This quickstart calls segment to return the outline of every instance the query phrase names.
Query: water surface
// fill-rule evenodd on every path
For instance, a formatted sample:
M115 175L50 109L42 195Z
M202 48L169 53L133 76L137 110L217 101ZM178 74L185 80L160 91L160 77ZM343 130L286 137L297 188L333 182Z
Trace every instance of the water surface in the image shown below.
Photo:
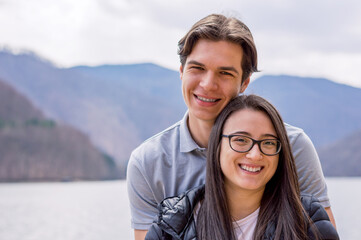
M0 240L77 240L81 239L88 240L128 240L133 239L133 232L130 226L130 214L126 192L126 181L107 181L105 182L46 183L28 183L0 184ZM361 178L326 178L333 211L341 239L350 240L361 240L361 204L359 204L361 196Z

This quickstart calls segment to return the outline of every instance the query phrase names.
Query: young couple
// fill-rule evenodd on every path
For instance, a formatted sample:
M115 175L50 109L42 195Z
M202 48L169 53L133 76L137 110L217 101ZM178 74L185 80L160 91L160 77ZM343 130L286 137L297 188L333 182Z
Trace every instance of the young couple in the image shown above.
M169 128L149 139L132 152L129 163L127 175L128 189L135 239L144 239L148 231L147 239L339 239L329 219L333 220L325 182L317 155L311 142L302 130L283 123L276 110L264 99L254 96L237 96L247 88L251 74L257 70L257 54L251 31L238 19L212 14L197 22L179 42L179 52L181 63L180 74L184 99L188 107L188 111L182 120ZM310 194L317 198L303 195L299 193Z

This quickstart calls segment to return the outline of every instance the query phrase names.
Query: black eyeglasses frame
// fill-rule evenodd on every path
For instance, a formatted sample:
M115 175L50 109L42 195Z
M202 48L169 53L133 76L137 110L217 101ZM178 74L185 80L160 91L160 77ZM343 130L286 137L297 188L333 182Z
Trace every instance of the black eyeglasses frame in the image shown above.
M232 134L228 135L222 134L222 137L225 137L229 139L229 145L232 150L236 152L243 153L249 152L254 146L256 144L257 144L261 153L268 156L274 156L280 153L280 152L282 148L281 143L279 140L280 139L268 139L256 140L250 137L239 134ZM252 141L252 145L250 147L247 151L243 151L235 150L232 146L231 142L231 138L236 136L240 137L245 137L251 140ZM276 140L278 145L276 146L278 147L276 153L272 154L268 154L263 152L261 145L262 141L263 142L268 140Z

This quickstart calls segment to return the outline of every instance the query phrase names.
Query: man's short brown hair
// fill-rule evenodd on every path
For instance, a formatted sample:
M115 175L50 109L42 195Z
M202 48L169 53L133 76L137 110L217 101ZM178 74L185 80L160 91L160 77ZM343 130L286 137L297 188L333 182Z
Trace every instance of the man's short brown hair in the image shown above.
M195 23L189 31L178 43L178 52L182 66L185 65L188 55L191 54L193 48L199 39L205 39L213 41L228 41L237 44L243 48L243 56L241 66L243 71L242 80L243 81L249 77L253 72L257 72L257 50L251 33L248 27L241 21L233 17L228 17L218 14L211 14Z

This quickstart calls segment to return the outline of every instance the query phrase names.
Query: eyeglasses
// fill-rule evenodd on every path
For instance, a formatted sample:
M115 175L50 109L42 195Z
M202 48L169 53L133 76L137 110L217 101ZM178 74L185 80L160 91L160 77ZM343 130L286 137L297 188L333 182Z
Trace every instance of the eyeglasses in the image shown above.
M256 143L258 145L260 150L264 155L271 156L277 155L280 152L281 148L281 142L277 139L270 139L256 140L246 136L240 135L222 135L222 137L226 137L229 138L229 144L232 150L233 150L240 153L244 153L250 151Z

